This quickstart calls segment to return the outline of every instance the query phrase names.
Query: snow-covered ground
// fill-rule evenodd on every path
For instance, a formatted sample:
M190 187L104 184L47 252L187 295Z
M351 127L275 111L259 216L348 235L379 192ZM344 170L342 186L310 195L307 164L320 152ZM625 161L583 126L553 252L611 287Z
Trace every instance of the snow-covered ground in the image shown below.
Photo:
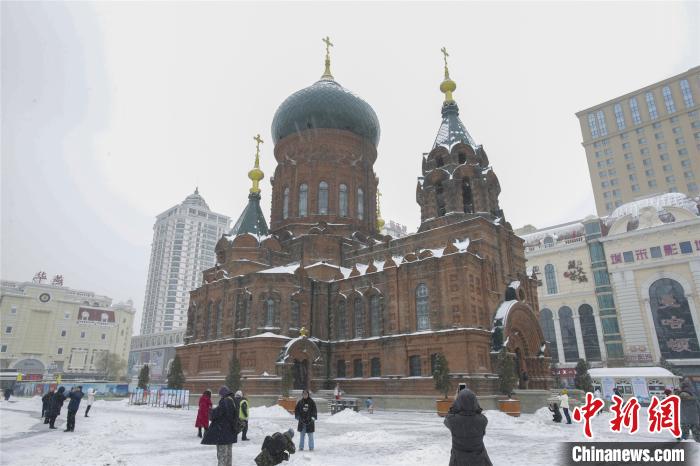
M169 465L216 464L215 447L200 445L194 426L197 409L186 411L128 405L125 401L96 401L87 419L83 415L85 406L81 405L74 433L64 433L66 414L65 406L54 430L49 430L39 417L42 402L37 398L15 398L9 402L0 401L0 465ZM333 416L320 414L315 433L315 451L297 452L286 465L354 466L359 465L448 465L450 450L450 434L436 414L425 412L376 412L372 415L345 411ZM494 465L555 465L559 442L584 440L581 425L554 424L547 410L543 408L537 413L514 418L495 411L484 412L489 420L485 444ZM265 435L297 426L294 418L279 407L252 408L249 435L251 442L240 442L234 445L234 465L253 465ZM669 433L654 435L643 432L632 435L611 433L607 425L611 414L605 413L595 419L593 425L595 441L672 441ZM641 430L646 431L645 417L640 424ZM293 439L298 445L298 432Z

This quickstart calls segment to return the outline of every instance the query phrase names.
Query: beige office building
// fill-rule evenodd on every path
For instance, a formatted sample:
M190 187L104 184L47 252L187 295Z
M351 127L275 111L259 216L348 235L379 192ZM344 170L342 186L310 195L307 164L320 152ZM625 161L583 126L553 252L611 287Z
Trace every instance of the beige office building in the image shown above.
M686 72L576 113L580 123L598 215L606 216L622 204L655 194L669 192L680 192L692 196L700 195L700 67L694 67Z
M0 336L0 368L16 369L25 375L25 379L38 379L60 373L65 377L90 377L101 376L96 363L105 352L115 353L127 361L129 354L135 310L131 301L112 305L112 299L89 291L72 289L68 287L30 282L4 281L0 282L0 318L2 325Z

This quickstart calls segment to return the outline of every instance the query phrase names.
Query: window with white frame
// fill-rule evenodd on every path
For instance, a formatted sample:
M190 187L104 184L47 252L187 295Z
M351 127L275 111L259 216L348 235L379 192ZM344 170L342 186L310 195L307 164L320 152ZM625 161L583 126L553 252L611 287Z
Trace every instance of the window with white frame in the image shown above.
M674 113L676 110L671 91L668 85L662 88L662 93L667 113Z
M687 80L688 79L684 79L680 81L680 86L684 101L684 104L686 108L694 107L694 102L691 89Z
M642 123L641 116L639 110L638 103L636 97L632 97L629 101L630 110L632 117L634 125L638 125Z
M648 109L649 114L651 119L654 120L658 118L658 114L655 102L654 95L652 92L646 92L645 97Z

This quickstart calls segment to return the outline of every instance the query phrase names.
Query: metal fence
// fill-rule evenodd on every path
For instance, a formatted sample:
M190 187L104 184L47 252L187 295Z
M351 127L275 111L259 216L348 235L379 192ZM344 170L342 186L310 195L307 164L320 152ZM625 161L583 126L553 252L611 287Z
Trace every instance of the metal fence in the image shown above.
M129 405L144 405L154 407L184 409L189 409L190 390L182 390L161 388L152 390L144 389L137 389L129 394Z

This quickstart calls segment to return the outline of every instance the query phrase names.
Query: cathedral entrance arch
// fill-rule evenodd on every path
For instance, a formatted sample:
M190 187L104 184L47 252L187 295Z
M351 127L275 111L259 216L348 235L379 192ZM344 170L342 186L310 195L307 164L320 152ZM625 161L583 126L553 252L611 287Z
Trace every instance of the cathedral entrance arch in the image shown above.
M293 388L298 390L309 389L309 363L308 359L299 360L295 358L292 366L293 382Z
M303 334L301 336L291 340L283 347L276 363L283 366L285 370L291 370L294 389L310 389L312 383L314 368L321 368L323 363L321 353L316 343Z

